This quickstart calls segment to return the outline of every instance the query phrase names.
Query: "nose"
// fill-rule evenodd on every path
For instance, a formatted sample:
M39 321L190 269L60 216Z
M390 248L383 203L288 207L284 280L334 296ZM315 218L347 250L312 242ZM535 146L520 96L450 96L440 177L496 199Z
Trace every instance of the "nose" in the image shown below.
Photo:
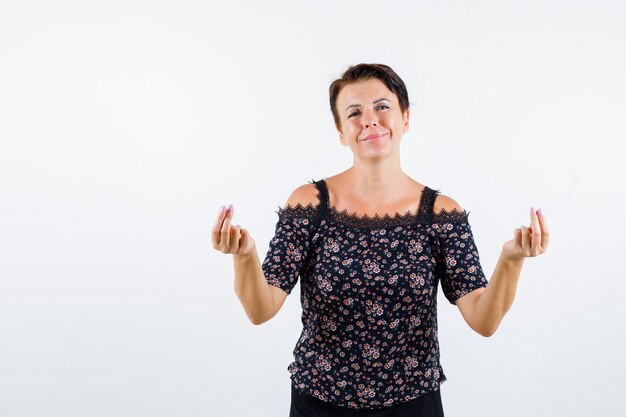
M363 124L365 128L374 127L378 126L379 123L377 115L375 111L369 109L365 109L367 110L364 110L363 115L361 119Z

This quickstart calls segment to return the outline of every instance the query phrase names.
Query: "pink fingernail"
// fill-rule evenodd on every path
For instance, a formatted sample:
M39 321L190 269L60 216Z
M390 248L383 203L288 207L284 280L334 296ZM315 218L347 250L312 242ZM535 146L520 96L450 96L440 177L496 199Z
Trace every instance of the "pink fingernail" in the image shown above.
M531 215L533 215L535 210L534 207L531 207L530 212Z
M541 209L540 207L537 211L538 214L541 215L543 214Z

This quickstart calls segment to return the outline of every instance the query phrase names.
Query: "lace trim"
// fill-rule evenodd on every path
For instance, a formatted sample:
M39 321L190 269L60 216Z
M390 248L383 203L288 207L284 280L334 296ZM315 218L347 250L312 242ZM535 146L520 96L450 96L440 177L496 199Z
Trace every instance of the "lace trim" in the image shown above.
M348 214L346 209L340 212L333 207L330 211L333 221L350 227L369 228L385 228L415 224L423 222L423 218L418 214L409 211L404 214L397 213L392 216L386 214L382 217L377 214L373 217L366 215L359 217L356 213ZM278 207L277 215L282 218L314 218L319 215L319 204L315 205L311 203L304 207L299 203L295 206L288 205L284 208ZM469 211L465 210L460 211L455 208L451 211L444 210L433 214L431 223L468 222Z
M387 228L427 222L435 223L458 222L467 222L469 214L467 210L460 211L455 208L450 211L444 209L436 213L431 210L434 200L439 191L425 187L416 213L409 211L403 214L396 212L393 216L387 213L383 215L375 214L372 218L368 215L358 216L356 212L348 214L347 209L340 211L333 206L328 208L323 212L322 207L328 207L328 201L322 201L321 187L317 187L316 197L317 204L310 203L305 206L298 202L295 207L289 204L284 208L279 206L276 212L280 218L328 218L337 223L351 227L366 228Z
M441 211L437 213L433 213L433 223L459 222L468 222L469 211L465 210L460 211L454 207L452 211L447 211L444 207Z
M332 219L337 222L350 227L371 228L383 228L416 224L418 220L418 213L412 213L410 210L403 214L397 212L393 215L386 213L381 216L378 213L371 217L366 214L362 216L358 216L356 212L349 215L346 208L342 211L338 211L334 206L329 209L329 214Z
M278 210L276 212L280 218L312 218L318 215L319 204L314 205L311 203L305 206L303 206L299 203L295 206L288 205L284 208L278 206Z

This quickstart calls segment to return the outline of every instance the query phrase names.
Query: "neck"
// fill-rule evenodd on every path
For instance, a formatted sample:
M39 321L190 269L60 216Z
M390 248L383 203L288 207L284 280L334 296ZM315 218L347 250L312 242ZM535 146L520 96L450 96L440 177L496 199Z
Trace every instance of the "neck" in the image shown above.
M412 181L402 170L399 164L379 163L358 164L355 160L355 164L341 175L342 183L345 189L358 200L366 201L370 204L377 206L382 206L396 201L405 195L407 188L410 187Z

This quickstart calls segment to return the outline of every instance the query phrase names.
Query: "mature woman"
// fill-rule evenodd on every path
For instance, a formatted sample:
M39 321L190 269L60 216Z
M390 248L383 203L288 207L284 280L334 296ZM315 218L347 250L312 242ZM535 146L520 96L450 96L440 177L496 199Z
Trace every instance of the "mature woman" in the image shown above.
M535 257L547 249L549 235L545 216L531 207L530 226L515 229L513 239L504 243L496 268L489 282L485 278L466 211L453 199L409 177L400 167L400 144L402 136L409 128L409 103L406 85L389 66L378 64L360 64L351 67L330 85L330 105L341 144L350 147L354 156L352 167L336 175L302 185L293 191L283 208L278 208L279 219L265 259L261 265L253 237L241 225L232 226L233 207L222 207L216 219L212 235L214 249L233 254L235 275L235 290L252 324L262 324L275 316L300 278L303 330L294 350L294 361L288 367L293 385L290 417L319 416L443 416L439 387L447 379L440 364L436 308L438 283L449 302L457 306L468 326L486 338L495 332L512 303L525 257Z

